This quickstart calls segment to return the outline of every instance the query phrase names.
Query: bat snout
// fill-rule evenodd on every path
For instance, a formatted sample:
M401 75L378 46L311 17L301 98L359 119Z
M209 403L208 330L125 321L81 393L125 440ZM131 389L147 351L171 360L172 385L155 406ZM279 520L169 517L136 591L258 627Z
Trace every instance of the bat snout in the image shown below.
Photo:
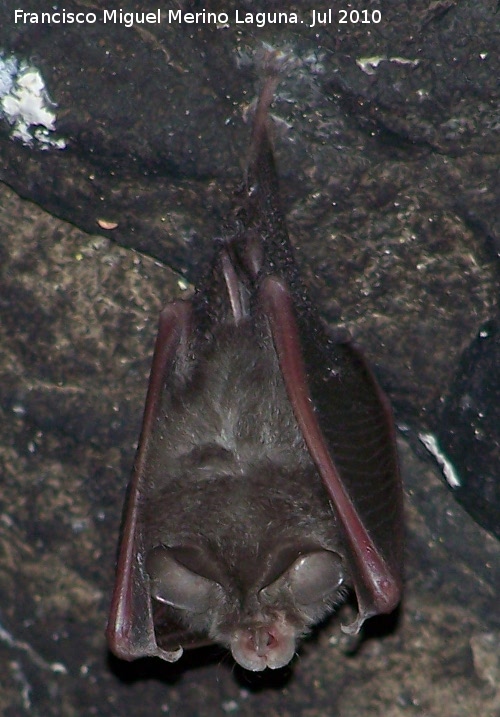
M288 664L295 654L296 640L295 631L285 621L281 625L279 620L235 630L231 640L231 651L236 662L246 669L253 671L261 671L267 668L278 669Z
M278 644L278 639L272 630L267 627L259 627L251 631L249 640L257 654L262 657L266 657Z

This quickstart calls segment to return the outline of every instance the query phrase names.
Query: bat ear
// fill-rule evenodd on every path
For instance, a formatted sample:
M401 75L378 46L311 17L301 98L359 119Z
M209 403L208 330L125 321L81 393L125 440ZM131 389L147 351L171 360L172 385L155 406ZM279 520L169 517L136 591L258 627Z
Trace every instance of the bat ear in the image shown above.
M163 546L157 546L148 553L145 566L150 579L152 597L175 608L189 611L195 614L199 614L208 610L215 594L221 588L216 582L193 571L181 563L175 558L170 549Z
M345 574L340 556L332 551L319 550L299 556L280 577L260 591L261 596L272 598L280 591L285 588L289 590L297 604L303 607L313 606L338 597L338 592L344 581Z

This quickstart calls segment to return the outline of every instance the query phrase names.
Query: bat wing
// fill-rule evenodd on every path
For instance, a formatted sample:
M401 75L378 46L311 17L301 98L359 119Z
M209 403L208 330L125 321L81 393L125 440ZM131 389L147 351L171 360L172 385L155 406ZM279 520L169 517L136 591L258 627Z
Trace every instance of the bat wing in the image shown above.
M272 147L267 127L268 108L274 86L272 77L261 94L253 128L253 158L248 171L248 185L253 188L248 224L253 226L253 236L259 235L261 249L258 261L245 261L255 283L258 302L268 320L288 396L309 452L321 476L342 531L359 610L358 619L343 630L356 634L365 620L372 615L391 612L399 603L402 589L403 516L402 489L397 459L395 434L390 406L360 352L349 343L336 341L328 334L299 275L280 204L277 178ZM256 242L242 241L242 253L247 255Z
M296 312L291 292L284 279L269 275L263 279L259 291L264 313L268 318L286 389L298 423L311 456L321 476L342 530L358 604L359 616L352 625L342 627L346 632L357 633L365 620L372 615L391 612L400 601L402 586L402 492L395 446L395 438L389 405L359 352L350 345L333 342L313 314Z
M166 651L159 647L155 636L152 604L148 579L144 566L144 554L140 524L141 494L145 487L145 467L155 420L158 414L166 378L181 345L186 343L191 321L191 307L189 302L174 302L166 307L161 314L153 358L140 438L132 477L128 489L118 559L115 584L106 635L110 649L121 659L130 660L146 656L157 656L172 663L182 655L182 648Z

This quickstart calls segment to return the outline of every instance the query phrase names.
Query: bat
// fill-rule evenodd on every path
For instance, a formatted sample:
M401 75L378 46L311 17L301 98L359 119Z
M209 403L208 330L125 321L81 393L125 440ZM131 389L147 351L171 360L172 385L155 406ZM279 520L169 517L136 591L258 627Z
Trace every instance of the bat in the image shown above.
M127 496L107 636L110 651L125 661L152 655L174 663L186 649L216 642L230 649L236 662L250 671L284 667L294 657L299 639L353 592L357 601L357 618L342 630L356 635L367 617L394 611L401 598L403 529L402 494L395 443L395 432L388 402L358 349L345 338L338 338L325 327L299 274L281 210L268 116L278 78L270 74L263 87L254 118L245 197L233 235L215 243L213 262L190 300L171 302L161 313L136 461Z

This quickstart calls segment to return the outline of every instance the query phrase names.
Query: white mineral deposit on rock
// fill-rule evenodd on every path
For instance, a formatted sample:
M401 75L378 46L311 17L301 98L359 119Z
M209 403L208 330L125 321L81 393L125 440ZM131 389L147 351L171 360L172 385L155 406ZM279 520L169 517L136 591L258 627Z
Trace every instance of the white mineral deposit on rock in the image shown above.
M49 98L44 81L38 69L23 62L19 62L14 56L5 57L0 54L0 117L6 120L11 126L11 137L20 140L26 145L33 146L36 141L46 150L50 147L61 149L66 147L65 141L60 138L54 138L51 134L55 131L56 115L53 109L55 105Z

